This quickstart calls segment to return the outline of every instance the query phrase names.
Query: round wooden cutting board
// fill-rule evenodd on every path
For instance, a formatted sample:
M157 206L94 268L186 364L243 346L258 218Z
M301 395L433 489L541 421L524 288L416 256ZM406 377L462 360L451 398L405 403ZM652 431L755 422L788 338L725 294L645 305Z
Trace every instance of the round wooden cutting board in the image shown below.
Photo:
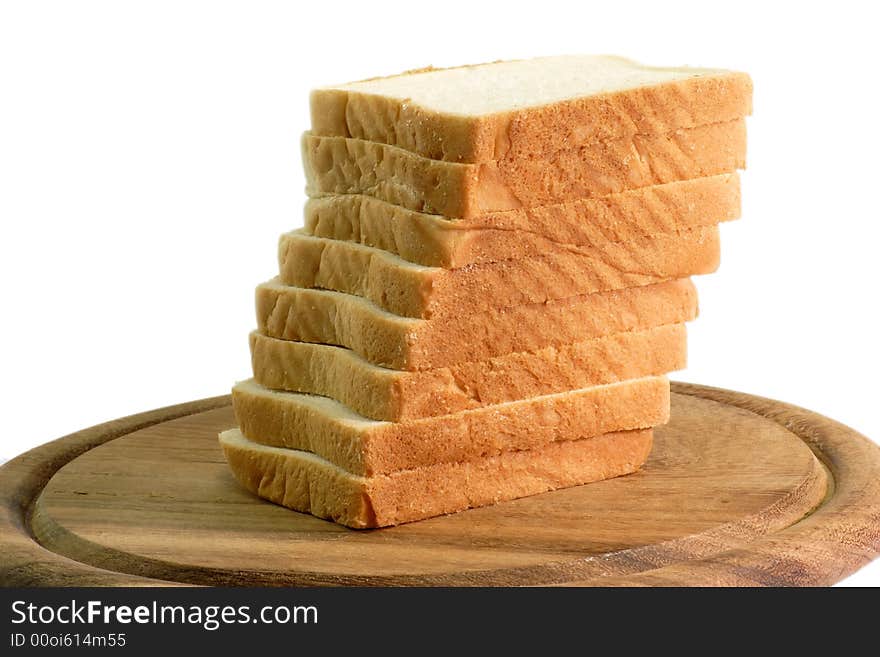
M145 413L88 429L32 450L0 468L0 585L124 585L180 583L230 585L814 585L834 583L874 558L880 550L880 449L851 429L814 413L777 402L723 390L674 383L672 422L656 432L654 452L638 474L386 529L358 532L262 501L239 487L226 467L216 433L235 425L228 397L210 399Z

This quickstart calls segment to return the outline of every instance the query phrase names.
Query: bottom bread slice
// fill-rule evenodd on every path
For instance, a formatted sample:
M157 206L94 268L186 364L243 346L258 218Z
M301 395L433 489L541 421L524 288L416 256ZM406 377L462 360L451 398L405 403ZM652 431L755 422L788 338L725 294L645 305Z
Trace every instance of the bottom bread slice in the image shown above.
M473 461L435 465L369 477L355 475L310 452L266 446L247 440L237 428L220 434L219 439L232 473L246 489L271 502L354 528L368 528L389 526L451 513L557 489L593 482L635 472L646 460L650 452L653 435L652 429L612 433L582 440L552 443L539 449L510 452Z
M266 445L310 451L354 474L370 476L446 462L451 463L482 458L507 451L535 449L555 441L573 441L611 432L655 427L668 421L670 398L669 382L664 376L638 379L483 407L453 414L397 423L367 419L340 403L321 396L269 390L251 380L236 384L232 391L233 406L240 431L249 440Z

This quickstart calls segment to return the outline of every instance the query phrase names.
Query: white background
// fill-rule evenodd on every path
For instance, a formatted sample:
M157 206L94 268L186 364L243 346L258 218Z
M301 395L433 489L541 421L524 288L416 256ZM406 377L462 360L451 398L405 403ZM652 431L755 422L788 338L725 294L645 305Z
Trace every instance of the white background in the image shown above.
M304 184L298 152L298 136L308 126L307 95L310 87L415 68L575 52L623 54L652 64L730 67L750 72L755 84L742 220L723 227L723 268L699 281L702 313L690 330L690 367L676 378L756 393L805 406L880 438L876 376L880 364L877 342L878 128L877 19L865 13L872 3L558 2L270 2L28 2L0 3L0 277L3 305L0 340L3 423L0 459L83 427L139 411L227 392L230 384L250 372L246 336L253 325L253 287L274 274L276 237L301 223ZM855 584L880 584L878 564L847 580Z

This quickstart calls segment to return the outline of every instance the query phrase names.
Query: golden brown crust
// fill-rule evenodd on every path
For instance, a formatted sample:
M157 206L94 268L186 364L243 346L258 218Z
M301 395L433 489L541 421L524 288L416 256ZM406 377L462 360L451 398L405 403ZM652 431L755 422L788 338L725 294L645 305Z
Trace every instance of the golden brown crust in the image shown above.
M709 226L738 218L740 213L740 188L738 174L732 173L631 190L619 194L533 208L486 214L469 220L452 221L445 217L416 212L363 194L336 195L309 199L305 207L305 230L313 236L364 244L396 254L405 260L431 267L457 268L476 263L496 262L539 255L570 253L572 246L599 246L605 243L633 241L647 236Z
M271 391L253 382L244 382L233 387L232 396L236 417L242 434L251 441L271 446L309 451L354 474L368 476L441 463L452 463L483 458L507 451L534 449L556 441L578 440L610 432L654 427L667 421L669 410L669 385L665 377L650 377L485 407L443 416L397 423L372 421L354 415L344 406L315 396Z
M630 242L574 247L567 251L512 260L477 264L453 270L416 266L382 250L353 243L309 236L298 231L282 235L279 246L279 283L297 287L333 290L366 298L391 313L405 317L428 319L459 316L466 307L468 313L481 313L496 308L505 308L657 283L716 271L720 260L720 237L717 225L674 233L642 237Z
M257 287L257 321L260 332L269 337L347 347L371 363L396 370L426 370L471 361L479 361L517 351L528 351L586 340L606 335L689 321L697 315L697 293L689 278L640 287L628 288L552 301L477 312L471 308L452 315L424 320L405 318L390 314L361 297L334 292L268 284Z
M315 135L350 137L394 145L431 159L476 163L508 158L535 158L569 148L601 141L626 139L638 134L664 133L705 124L732 121L751 113L752 81L746 73L728 73L692 78L634 89L574 99L549 105L476 117L459 116L431 111L411 102L351 90L321 89L311 93L311 128Z
M252 361L255 380L268 388L320 395L337 400L364 416L375 420L398 421L449 414L495 404L675 371L686 366L686 330L683 323L639 331L622 333L555 347L511 353L485 361L465 362L447 367L413 372L390 370L369 364L348 350L336 347L269 338L258 333L251 336Z
M641 135L557 152L543 159L495 160L478 164L461 164L428 159L399 148L371 141L338 137L319 137L307 132L301 140L308 195L317 197L332 194L366 194L416 211L467 219L493 212L513 210L608 195L642 187L733 172L745 166L746 131L744 119L730 122L704 125L662 134Z
M238 431L221 433L220 440L227 461L234 475L246 489L272 502L355 528L390 526L492 504L502 501L628 474L640 468L650 452L653 432L648 429L605 434L583 440L555 442L538 449L509 452L477 460L450 464L440 464L365 478L344 471L306 452L267 447L245 440Z

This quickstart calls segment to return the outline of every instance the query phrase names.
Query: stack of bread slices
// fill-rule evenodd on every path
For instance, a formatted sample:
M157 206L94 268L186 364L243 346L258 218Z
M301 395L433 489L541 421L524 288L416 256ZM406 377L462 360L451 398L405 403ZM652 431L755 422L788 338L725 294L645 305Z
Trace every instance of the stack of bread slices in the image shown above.
M232 471L245 487L268 500L355 528L389 526L638 471L650 452L654 427L667 421L671 405L667 373L686 366L686 323L697 316L697 296L690 277L715 271L719 263L719 223L737 218L740 204L738 169L744 167L751 84L748 75L723 70L646 67L615 56L565 56L408 73L316 90L311 97L312 127L302 138L308 196L304 227L281 236L278 277L257 287L258 330L250 336L254 377L233 387L237 427L219 437Z

